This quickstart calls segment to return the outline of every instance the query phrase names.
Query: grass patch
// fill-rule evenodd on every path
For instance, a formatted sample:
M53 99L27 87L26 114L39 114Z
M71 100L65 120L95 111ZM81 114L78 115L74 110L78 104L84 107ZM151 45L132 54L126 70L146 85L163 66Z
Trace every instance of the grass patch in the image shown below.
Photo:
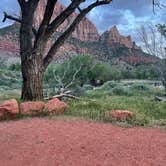
M166 126L166 102L157 102L153 100L155 96L159 96L162 95L162 89L158 87L154 87L154 86L148 83L134 82L121 82L109 81L102 86L96 88L86 85L85 95L81 99L76 101L72 100L68 101L69 107L68 111L66 112L64 116L84 119L91 120L106 122L111 122L113 123L134 126ZM106 118L105 113L113 110L128 110L135 113L135 118L122 122L116 122L111 119ZM15 89L15 90L8 89L8 87L5 89L4 85L1 85L0 94L0 101L7 100L7 99L16 98L20 102L19 98L20 96L20 90Z
M112 119L106 119L105 117L105 113L106 111L119 110L128 110L134 112L136 115L134 119L126 121L127 125L141 126L150 126L154 124L157 125L162 126L166 124L165 122L166 118L166 103L164 103L152 101L152 99L147 97L133 96L127 96L129 97L123 96L104 96L100 98L96 98L95 101L88 101L86 98L79 101L70 101L69 104L69 109L67 113L66 111L66 115L74 116L75 117L79 117L87 119L98 120L106 122L108 121L113 122Z

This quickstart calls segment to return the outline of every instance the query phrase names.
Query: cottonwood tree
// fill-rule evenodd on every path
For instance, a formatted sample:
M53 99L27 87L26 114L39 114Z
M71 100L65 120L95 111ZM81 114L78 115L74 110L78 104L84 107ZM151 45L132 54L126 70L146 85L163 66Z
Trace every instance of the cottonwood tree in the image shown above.
M34 14L38 6L40 0L17 0L20 6L21 10L21 18L16 18L5 13L4 14L4 20L9 19L15 20L21 24L20 29L20 50L22 70L22 76L23 80L22 87L22 94L21 98L24 100L39 100L43 99L42 81L44 73L47 67L52 61L55 54L59 48L64 42L72 33L80 22L86 15L89 12L97 6L106 5L112 2L112 0L94 0L90 1L86 0L71 0L70 4L66 8L63 12L59 14L56 18L52 20L53 13L57 0L48 0L46 5L44 14L43 19L37 30L33 26ZM77 8L79 12L77 16L73 21L69 27L63 32L59 38L57 38L48 52L47 55L43 55L47 43L49 39L54 33L57 29ZM81 9L80 5L87 2L91 3L87 6ZM152 0L154 6L155 5L159 4L159 0ZM32 33L34 34L32 37Z
M53 12L56 4L58 0L48 0L45 8L45 12L40 26L36 30L33 26L34 14L38 6L40 0L18 0L21 10L21 19L11 16L5 13L4 22L6 18L14 20L21 24L20 31L20 50L22 70L22 76L23 80L22 87L22 94L21 98L24 100L39 100L43 99L43 95L42 84L43 75L47 67L53 59L55 54L59 48L72 33L80 22L86 15L89 12L94 8L98 6L109 4L113 0L98 0L92 1L90 5L86 7L81 9L80 5L88 1L85 0L72 0L68 7L53 20L52 19ZM47 43L49 39L54 33L57 29L77 8L79 12L77 16L68 28L63 32L59 38L57 38L48 52L45 56L43 54ZM34 34L32 37L32 33Z

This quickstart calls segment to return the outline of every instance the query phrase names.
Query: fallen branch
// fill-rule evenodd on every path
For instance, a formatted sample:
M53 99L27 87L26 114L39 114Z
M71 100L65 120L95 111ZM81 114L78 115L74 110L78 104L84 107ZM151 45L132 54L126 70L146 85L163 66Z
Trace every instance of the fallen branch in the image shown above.
M45 98L45 100L50 100L56 98L60 99L64 97L66 97L74 99L80 100L80 98L73 95L68 94L64 93L50 97Z
M155 101L166 102L166 97L163 97L155 96Z

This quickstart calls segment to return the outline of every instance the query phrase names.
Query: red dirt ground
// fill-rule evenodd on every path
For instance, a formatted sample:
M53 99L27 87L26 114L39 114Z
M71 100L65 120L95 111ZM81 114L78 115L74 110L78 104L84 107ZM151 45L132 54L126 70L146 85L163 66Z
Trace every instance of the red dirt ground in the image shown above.
M114 126L110 124L96 123L72 120L54 120L34 118L25 120L5 122L0 122L0 166L166 166L166 132L159 129L143 128L122 128Z

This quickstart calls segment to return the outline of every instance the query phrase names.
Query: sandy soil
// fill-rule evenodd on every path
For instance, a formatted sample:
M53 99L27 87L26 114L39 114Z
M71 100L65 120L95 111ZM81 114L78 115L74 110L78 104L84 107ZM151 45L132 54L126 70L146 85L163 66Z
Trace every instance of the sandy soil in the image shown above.
M114 126L110 124L96 123L74 120L54 120L34 118L35 119L29 119L17 121L0 122L0 166L166 166L166 132L159 129L141 128L122 128Z

